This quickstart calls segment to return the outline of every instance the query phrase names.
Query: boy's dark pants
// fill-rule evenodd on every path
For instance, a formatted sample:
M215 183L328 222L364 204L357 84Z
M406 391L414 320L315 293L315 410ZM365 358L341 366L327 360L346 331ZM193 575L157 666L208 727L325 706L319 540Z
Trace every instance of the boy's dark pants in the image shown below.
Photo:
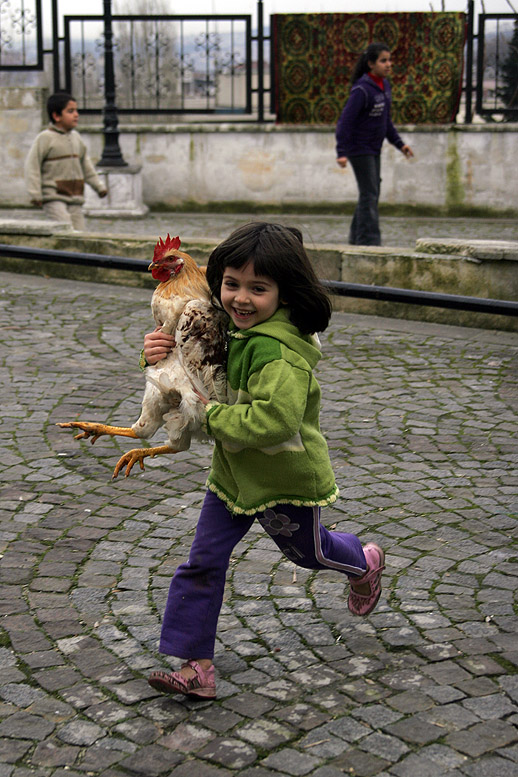
M186 659L213 658L217 623L223 600L226 573L233 550L257 519L285 556L299 566L306 568L335 570L353 577L361 577L367 568L361 543L355 535L326 529L320 522L320 507L299 507L288 504L277 505L252 516L232 515L222 501L213 493L208 491L203 504L188 561L178 567L172 580L162 626L160 652Z
M380 192L380 156L366 155L349 157L349 161L353 169L359 190L359 198L352 221L349 234L349 244L356 245L381 245L381 238L379 226L378 203Z

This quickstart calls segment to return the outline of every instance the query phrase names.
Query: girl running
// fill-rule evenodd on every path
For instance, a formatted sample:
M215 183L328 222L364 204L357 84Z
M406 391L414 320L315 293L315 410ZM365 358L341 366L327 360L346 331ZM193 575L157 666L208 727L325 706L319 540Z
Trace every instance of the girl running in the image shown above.
M162 626L160 651L186 660L175 672L154 671L148 679L151 686L161 691L203 698L216 698L213 660L217 623L223 599L226 572L233 549L257 519L289 561L307 569L342 571L350 580L349 610L356 615L366 615L374 609L381 592L381 574L384 567L384 550L372 543L363 546L355 535L327 530L320 522L320 508L335 502L338 493L326 443L319 426L320 388L312 372L321 356L317 332L326 329L331 315L331 304L307 257L299 230L261 222L242 226L212 252L206 274L216 304L229 313L228 371L228 403L214 403L199 395L206 408L206 428L215 444L207 491L188 560L177 568L171 583ZM148 364L158 362L173 344L157 345L161 332L146 334L144 352Z

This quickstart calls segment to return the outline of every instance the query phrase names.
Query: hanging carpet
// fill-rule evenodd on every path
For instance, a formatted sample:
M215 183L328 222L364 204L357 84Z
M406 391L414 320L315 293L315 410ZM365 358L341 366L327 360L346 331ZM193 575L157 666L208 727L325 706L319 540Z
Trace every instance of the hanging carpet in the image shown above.
M386 43L392 53L393 67L390 78L393 98L392 117L396 124L448 123L454 120L460 100L465 34L465 14L458 12L440 13L280 14L272 15L272 36L274 57L275 109L278 122L294 124L335 124L347 99L351 85L350 80L353 68L360 55L373 40Z

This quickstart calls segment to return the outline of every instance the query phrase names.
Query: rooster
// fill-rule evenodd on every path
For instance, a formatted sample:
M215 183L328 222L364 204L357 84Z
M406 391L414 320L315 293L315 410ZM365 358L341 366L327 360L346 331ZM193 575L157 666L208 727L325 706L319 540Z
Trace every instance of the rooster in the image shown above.
M192 435L202 438L201 425L205 415L205 407L198 396L225 402L226 385L225 362L227 315L212 305L205 274L188 254L178 250L181 242L178 236L171 239L169 234L164 242L160 237L155 247L153 260L149 266L154 279L160 281L152 296L151 307L155 323L167 334L174 335L175 345L165 359L145 369L146 384L140 417L131 427L110 426L102 423L77 421L56 424L61 427L82 430L74 439L91 439L92 444L102 435L117 435L134 438L150 439L163 425L168 437L168 444L149 448L137 448L129 451L120 458L115 467L113 477L117 477L124 464L126 478L137 461L144 471L144 457L178 452L189 449Z

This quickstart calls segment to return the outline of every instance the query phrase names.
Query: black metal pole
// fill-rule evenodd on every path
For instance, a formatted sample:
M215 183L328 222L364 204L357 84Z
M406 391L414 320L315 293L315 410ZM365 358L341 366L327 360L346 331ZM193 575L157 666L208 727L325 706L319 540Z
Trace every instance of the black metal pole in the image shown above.
M258 32L257 36L258 46L257 64L258 70L258 122L264 122L264 28L263 5L262 0L258 0L257 10L258 14Z
M103 109L104 135L104 150L98 166L126 166L127 162L123 158L119 144L118 119L117 108L115 102L115 85L113 55L113 42L111 0L103 0L104 40L104 69L105 81L104 88L105 104Z
M472 101L473 79L473 47L474 25L474 0L469 0L467 10L467 35L466 58L465 104L465 116L464 123L468 124L472 122Z
M53 68L53 76L54 92L60 91L60 70L59 51L58 0L52 0L52 32L53 48L52 52Z

